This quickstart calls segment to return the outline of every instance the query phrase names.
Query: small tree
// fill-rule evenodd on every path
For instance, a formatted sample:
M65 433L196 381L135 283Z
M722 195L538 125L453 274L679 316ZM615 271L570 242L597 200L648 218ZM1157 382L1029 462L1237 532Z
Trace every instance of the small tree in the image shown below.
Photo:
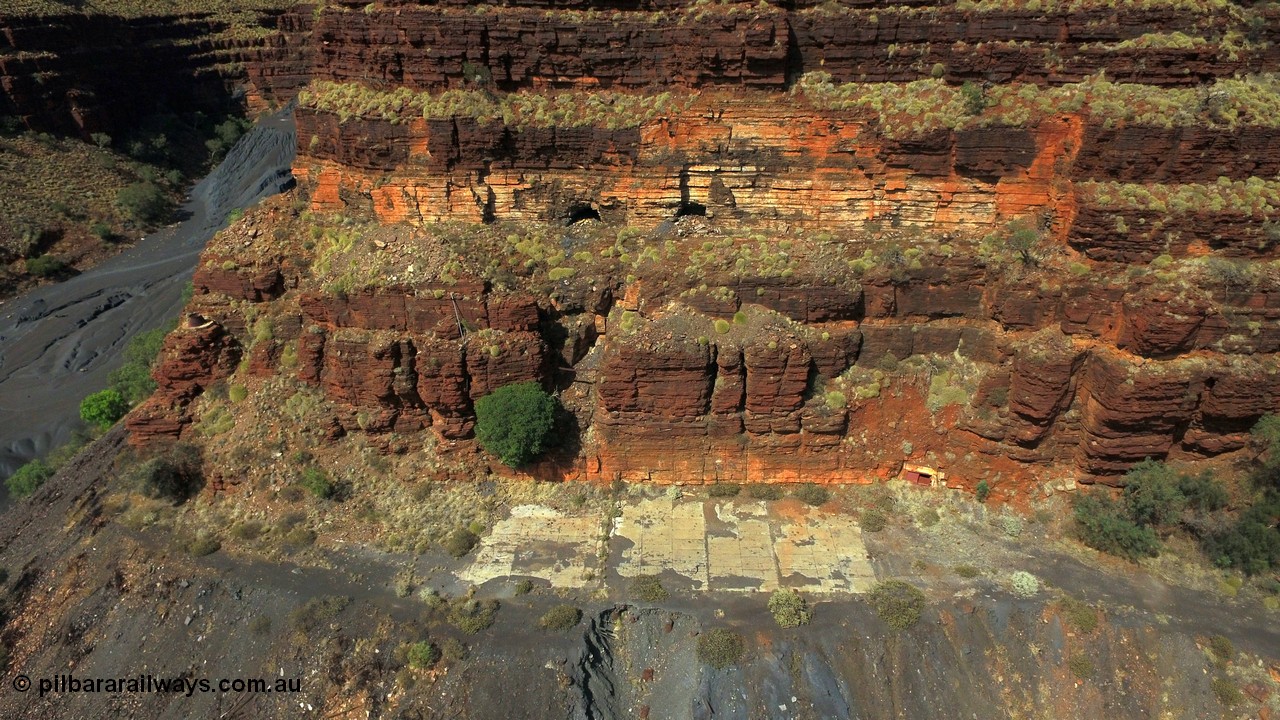
M20 498L29 496L54 474L54 469L39 459L35 459L25 464L6 480L6 484L11 495Z
M479 399L476 403L477 424L476 435L482 447L510 467L517 467L530 461L545 450L551 437L557 404L554 398L546 393L537 382L523 382L505 386Z
M83 400L80 406L80 417L86 422L100 429L108 428L125 415L129 408L128 402L118 390L108 389L90 395Z
M791 628L806 624L811 620L811 613L805 600L798 592L792 589L779 589L772 594L768 602L768 608L781 628Z
M162 220L169 211L170 204L168 199L160 188L151 182L142 182L129 185L121 189L117 195L116 203L123 212L136 222L143 223L153 223Z

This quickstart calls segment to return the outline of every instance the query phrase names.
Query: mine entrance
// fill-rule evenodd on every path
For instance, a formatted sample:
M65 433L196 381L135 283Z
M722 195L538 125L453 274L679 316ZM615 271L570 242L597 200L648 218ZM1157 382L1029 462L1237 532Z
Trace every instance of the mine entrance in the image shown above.
M570 225L588 220L601 220L599 212L589 204L581 203L570 207L566 221L566 225Z
M680 204L677 210L675 217L696 216L706 216L706 206L700 203L685 201Z

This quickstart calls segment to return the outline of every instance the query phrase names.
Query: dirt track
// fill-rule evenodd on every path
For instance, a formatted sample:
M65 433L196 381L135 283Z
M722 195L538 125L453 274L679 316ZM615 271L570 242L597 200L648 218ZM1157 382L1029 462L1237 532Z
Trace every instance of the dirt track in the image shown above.
M46 286L0 305L0 478L6 477L27 461L68 440L79 424L78 405L83 397L106 386L109 373L122 364L121 352L135 334L160 326L180 310L182 291L207 240L224 225L228 214L278 192L291 182L290 168L295 152L295 131L290 110L264 119L236 145L221 165L195 187L181 212L185 220L150 235L133 247L89 271L61 283ZM0 497L0 508L8 501Z

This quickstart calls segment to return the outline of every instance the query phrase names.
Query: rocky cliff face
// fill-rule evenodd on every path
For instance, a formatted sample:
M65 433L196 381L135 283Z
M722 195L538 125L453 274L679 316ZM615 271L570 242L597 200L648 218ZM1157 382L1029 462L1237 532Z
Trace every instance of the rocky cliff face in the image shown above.
M164 14L157 12L131 18L112 14L64 14L49 16L22 14L0 17L0 116L13 116L32 129L64 133L88 139L91 133L117 134L158 109L223 112L234 95L245 95L246 63L261 55L265 43L274 35L280 10L270 10L271 0L263 0L261 8L231 15L212 11Z
M1280 161L1268 79L1214 80L1244 70L1274 70L1267 10L1232 13L1099 8L1043 13L1005 9L811 7L807 4L706 8L669 4L481 6L389 3L286 13L248 71L261 97L285 95L311 80L298 112L300 190L214 240L195 278L197 323L171 339L159 394L129 420L139 442L186 433L199 414L186 367L203 361L206 388L240 364L232 383L281 375L324 394L327 434L366 433L394 452L406 434L428 432L466 447L476 398L505 383L534 379L560 391L577 436L535 474L659 481L863 481L896 474L904 461L941 466L961 486L987 478L1114 477L1142 458L1205 458L1241 450L1256 419L1280 408L1280 282L1275 275ZM1241 47L1194 64L1186 53L1230 41ZM1142 84L1118 85L1085 75L1101 70Z

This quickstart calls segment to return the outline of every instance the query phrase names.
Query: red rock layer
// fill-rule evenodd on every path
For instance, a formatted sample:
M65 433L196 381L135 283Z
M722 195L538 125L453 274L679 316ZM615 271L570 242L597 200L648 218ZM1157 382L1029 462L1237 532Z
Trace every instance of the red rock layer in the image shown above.
M638 282L625 302L640 319L636 330L605 325L577 345L566 341L563 359L593 389L579 415L588 421L581 456L553 472L598 479L706 482L718 480L859 482L895 473L902 461L937 462L959 479L1007 463L1077 468L1080 473L1109 479L1146 457L1196 458L1240 450L1257 418L1280 409L1280 293L1191 288L1174 293L1154 274L1121 283L1070 277L1053 283L1010 281L978 264L934 257L923 268L869 274L860 284L826 287L814 278L741 279L716 296L674 296L672 289ZM291 372L331 400L335 432L412 432L428 429L449 440L471 435L475 399L510 381L550 380L559 341L541 335L543 313L528 296L494 294L478 283L370 290L336 296L307 290L287 271L277 283L251 282L271 274L254 268L237 269L236 281L213 282L211 254L196 277L205 278L191 307L202 323L171 335L157 373L161 389L128 423L140 443L186 431L191 400L248 354L251 373ZM869 398L835 380L855 365L869 372L920 355L960 359L984 370L977 392L939 410L926 405L928 380L888 369ZM748 310L747 329L720 334L711 321ZM258 340L245 315L272 315L275 339ZM296 364L284 369L278 347L296 341ZM844 388L847 402L828 399L822 386Z
M1253 29L1226 15L1206 20L1221 30L1237 28L1260 40L1258 48L1227 53L1210 43L1188 49L1163 47L1102 48L1149 33L1203 33L1204 16L1171 8L1084 9L1076 12L1013 10L970 12L944 6L912 12L844 8L837 12L776 6L737 7L736 12L681 3L662 3L658 13L594 7L599 12L570 14L547 12L548 3L516 3L525 7L462 9L445 4L431 6L387 5L356 13L332 8L321 15L312 32L314 78L381 83L431 90L462 83L467 72L486 71L500 89L580 85L639 88L667 85L701 87L729 85L781 89L795 76L820 68L840 81L903 82L931 76L939 64L948 80L1073 82L1103 70L1112 80L1167 85L1191 85L1216 77L1273 68L1280 57L1265 44L1277 32L1264 12Z

